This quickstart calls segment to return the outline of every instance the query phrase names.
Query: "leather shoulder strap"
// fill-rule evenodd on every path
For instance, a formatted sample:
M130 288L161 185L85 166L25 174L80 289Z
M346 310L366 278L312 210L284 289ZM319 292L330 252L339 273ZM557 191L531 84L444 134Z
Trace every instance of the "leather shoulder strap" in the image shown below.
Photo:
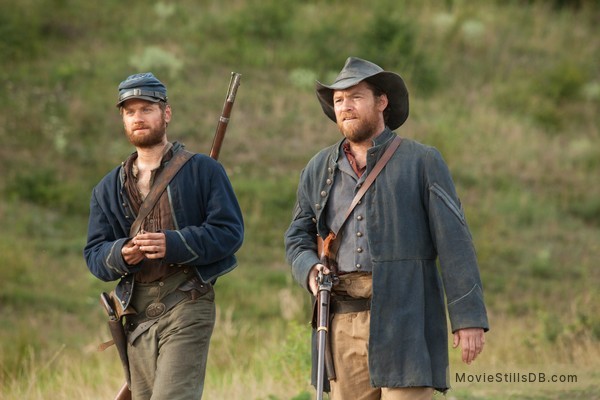
M148 195L147 195L140 208L137 216L130 229L130 236L132 237L136 235L141 227L143 221L154 207L171 180L181 168L181 167L195 154L186 150L180 150L175 154L165 167L165 168L155 181Z
M365 180L365 181L354 197L342 220L335 219L334 224L338 222L340 226L331 226L329 235L324 239L318 237L317 240L318 253L322 264L328 267L337 275L337 267L334 260L337 258L337 252L339 245L339 241L335 241L340 230L358 203L383 169L394 153L400 144L402 140L399 136L396 136Z
M365 180L365 181L354 197L348 209L345 214L344 218L340 223L339 227L331 227L332 232L336 235L344 224L358 203L375 180L384 167L391 158L393 154L401 143L402 137L396 136L376 164Z

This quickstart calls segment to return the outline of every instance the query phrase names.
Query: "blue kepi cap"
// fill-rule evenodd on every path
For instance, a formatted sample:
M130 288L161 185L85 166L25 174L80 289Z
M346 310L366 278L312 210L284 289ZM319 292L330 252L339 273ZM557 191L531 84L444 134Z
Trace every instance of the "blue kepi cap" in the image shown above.
M118 89L119 93L118 102L116 106L119 107L127 100L134 98L142 99L153 102L157 102L162 101L167 102L167 91L165 85L160 81L150 72L140 73L129 76L124 81L119 84Z

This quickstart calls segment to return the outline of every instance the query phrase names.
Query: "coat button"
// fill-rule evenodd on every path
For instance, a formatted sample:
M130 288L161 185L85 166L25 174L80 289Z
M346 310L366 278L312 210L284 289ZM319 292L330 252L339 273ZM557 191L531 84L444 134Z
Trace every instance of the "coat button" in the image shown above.
M362 221L363 220L363 216L362 215L358 215L357 218L358 221Z
M360 247L358 247L356 251L359 253L362 253L363 251L364 250Z
M325 191L321 191L320 195L322 196L320 197L325 197L327 196L327 192Z
M326 181L327 184L330 185L332 184L332 179L328 178Z
M315 207L318 211L319 210L321 209L321 205L320 204L316 204Z

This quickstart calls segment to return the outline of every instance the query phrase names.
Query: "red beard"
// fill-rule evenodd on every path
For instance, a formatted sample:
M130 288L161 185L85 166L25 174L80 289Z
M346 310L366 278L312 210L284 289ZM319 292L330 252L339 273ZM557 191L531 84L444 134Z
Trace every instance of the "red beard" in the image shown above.
M165 120L163 116L161 125L156 128L150 127L146 125L140 126L135 126L133 129L129 130L125 127L125 132L127 137L131 144L137 148L148 148L161 144L166 133L166 125ZM144 129L149 131L149 132L141 134L134 132L139 129Z
M338 122L338 127L343 135L351 142L356 143L360 143L370 139L379 133L378 128L378 119L374 116L372 117L365 117L353 120L350 124L344 123L344 121Z

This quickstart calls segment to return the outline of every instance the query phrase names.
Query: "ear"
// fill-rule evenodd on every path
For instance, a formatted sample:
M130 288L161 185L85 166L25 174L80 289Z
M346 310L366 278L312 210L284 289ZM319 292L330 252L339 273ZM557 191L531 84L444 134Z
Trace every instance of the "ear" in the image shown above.
M383 94L377 98L377 106L378 110L382 112L385 110L389 103L388 98L386 94Z
M170 105L167 104L165 110L165 121L167 124L169 123L171 119L172 113Z

